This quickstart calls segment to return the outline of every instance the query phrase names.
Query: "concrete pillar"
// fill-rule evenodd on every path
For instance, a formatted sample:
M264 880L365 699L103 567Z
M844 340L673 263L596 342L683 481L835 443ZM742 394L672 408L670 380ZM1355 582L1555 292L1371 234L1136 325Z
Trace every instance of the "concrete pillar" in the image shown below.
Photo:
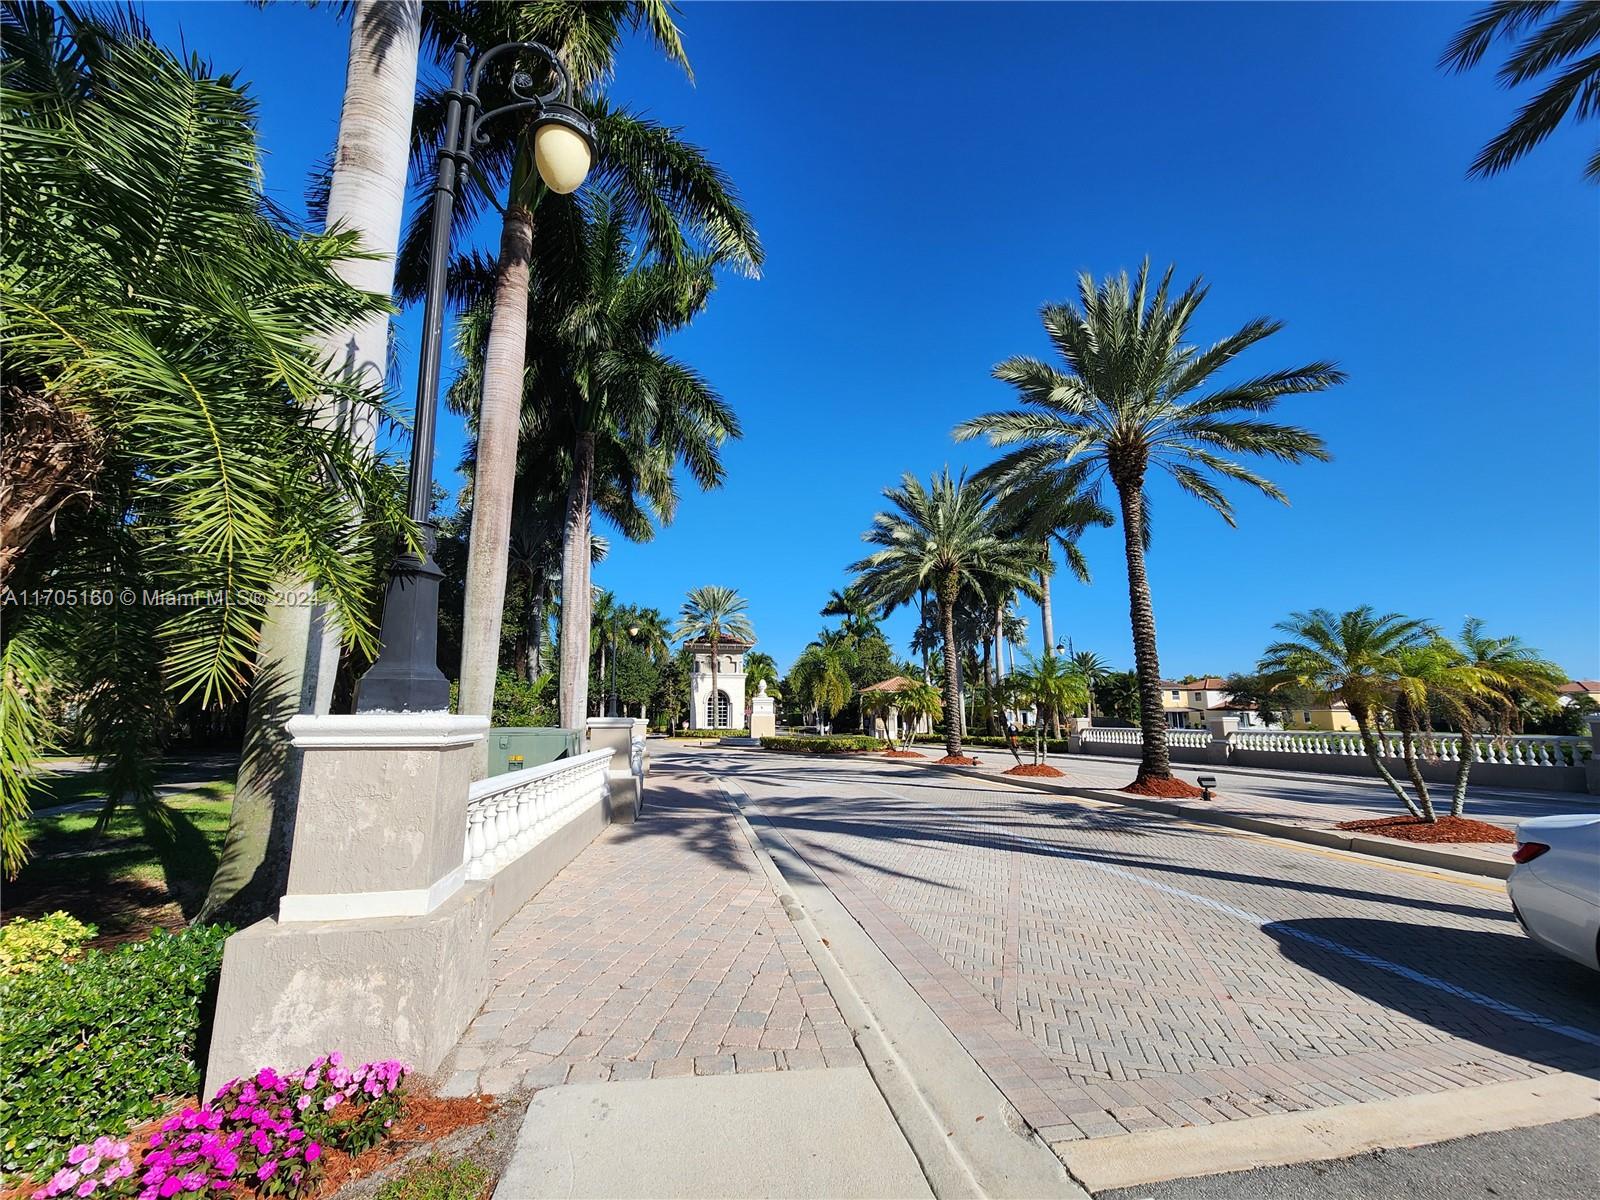
M1225 765L1229 762L1231 754L1231 735L1241 726L1238 716L1221 715L1207 717L1206 725L1211 734L1211 741L1207 749L1207 763L1214 765Z
M1064 727L1068 740L1069 753L1083 753L1082 732L1092 726L1092 719L1085 716L1074 716L1066 719Z
M611 797L610 821L628 824L635 820L642 806L644 778L647 772L645 745L646 722L633 718L590 717L586 724L588 751L611 749L615 752L610 773Z
M1600 713L1586 717L1589 726L1590 758L1585 762L1586 782L1586 791L1592 795L1600 795Z
M774 736L776 732L775 699L768 694L766 680L761 680L758 686L758 691L751 703L749 735L754 738Z
M205 1080L205 1093L264 1065L292 1068L336 1047L352 1061L399 1056L424 1073L436 1069L488 995L491 919L485 886L463 887L468 790L483 761L487 718L440 713L297 716L287 726L302 769L287 889L277 914L233 935L226 943Z

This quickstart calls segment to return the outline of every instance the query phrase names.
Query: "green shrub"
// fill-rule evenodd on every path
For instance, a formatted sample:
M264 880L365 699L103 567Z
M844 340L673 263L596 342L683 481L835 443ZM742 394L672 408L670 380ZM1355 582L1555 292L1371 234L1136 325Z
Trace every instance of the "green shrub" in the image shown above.
M399 1177L386 1183L377 1190L374 1200L476 1200L484 1194L491 1179L489 1172L477 1163L466 1159L449 1162L442 1161L430 1156L426 1161Z
M748 729L733 729L679 729L672 736L679 738L690 738L701 739L731 737L743 737L748 736Z
M94 938L99 930L93 925L84 923L60 910L35 920L16 918L0 930L0 975L15 975L31 973L47 963L74 958L80 954L82 944Z
M823 736L779 736L761 737L760 742L763 749L803 753L852 753L885 749L885 743L879 738L861 735L827 735Z
M38 1169L76 1143L162 1113L162 1098L195 1095L201 1082L197 1053L209 1016L228 928L206 925L174 935L158 930L149 940L46 964L27 974L0 977L0 1130L4 1130L3 1165L7 1171Z
M961 739L964 747L994 748L1007 749L1008 743L1004 737L985 735L969 735ZM1045 738L1042 743L1050 753L1069 753L1069 745L1066 739L1055 739ZM1033 736L1031 730L1018 730L1016 735L1018 751L1031 751L1033 747Z

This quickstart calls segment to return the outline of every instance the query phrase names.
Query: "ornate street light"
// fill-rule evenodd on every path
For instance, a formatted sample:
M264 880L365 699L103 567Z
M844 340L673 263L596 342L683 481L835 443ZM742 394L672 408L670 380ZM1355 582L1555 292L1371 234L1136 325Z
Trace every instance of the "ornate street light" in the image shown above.
M472 170L476 151L489 140L482 127L490 120L512 112L528 112L535 164L542 180L554 193L569 194L581 186L595 159L593 123L575 106L571 77L552 50L534 42L505 43L480 55L469 71L470 50L464 39L455 42L452 82L447 104L444 137L437 156L415 424L408 487L408 514L422 532L422 558L403 550L391 564L380 634L381 653L357 685L356 711L443 711L449 707L449 683L437 665L438 587L442 574L433 559L435 533L430 514L437 399L441 370L446 282L452 218L459 177ZM552 87L539 93L533 73L517 69L510 80L511 101L485 112L478 97L485 67L506 54L527 56L553 76Z

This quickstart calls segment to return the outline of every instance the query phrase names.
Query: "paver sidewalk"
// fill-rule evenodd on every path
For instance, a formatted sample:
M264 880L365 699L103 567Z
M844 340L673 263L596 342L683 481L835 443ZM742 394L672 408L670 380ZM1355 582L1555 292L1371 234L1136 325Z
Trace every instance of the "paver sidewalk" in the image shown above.
M864 1065L849 1029L765 876L720 791L690 775L662 772L652 775L646 816L636 824L611 826L497 933L494 990L441 1072L446 1094L503 1093L523 1087Z

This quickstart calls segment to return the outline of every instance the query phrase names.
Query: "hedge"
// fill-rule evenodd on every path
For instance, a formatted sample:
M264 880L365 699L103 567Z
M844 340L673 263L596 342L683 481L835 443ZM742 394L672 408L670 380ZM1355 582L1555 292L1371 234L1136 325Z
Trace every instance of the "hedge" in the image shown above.
M748 737L748 729L679 729L670 736L677 738L695 738L699 739L733 737Z
M763 749L804 753L852 753L885 749L884 740L875 737L860 735L827 735L823 736L767 736L759 739Z
M0 978L0 1130L4 1130L3 1165L7 1172L35 1170L58 1158L73 1145L161 1114L165 1098L195 1096L201 1084L199 1058L203 1034L208 1028L227 927L202 926L174 935L158 929L149 940L46 964L41 969Z
M961 739L963 746L1007 749L1009 744L1004 737L985 735L969 735ZM1069 744L1066 738L1058 739L1045 738L1042 743L1050 753L1069 753ZM1016 735L1018 751L1031 751L1034 744L1031 731L1019 730ZM941 743L943 739L932 739Z

